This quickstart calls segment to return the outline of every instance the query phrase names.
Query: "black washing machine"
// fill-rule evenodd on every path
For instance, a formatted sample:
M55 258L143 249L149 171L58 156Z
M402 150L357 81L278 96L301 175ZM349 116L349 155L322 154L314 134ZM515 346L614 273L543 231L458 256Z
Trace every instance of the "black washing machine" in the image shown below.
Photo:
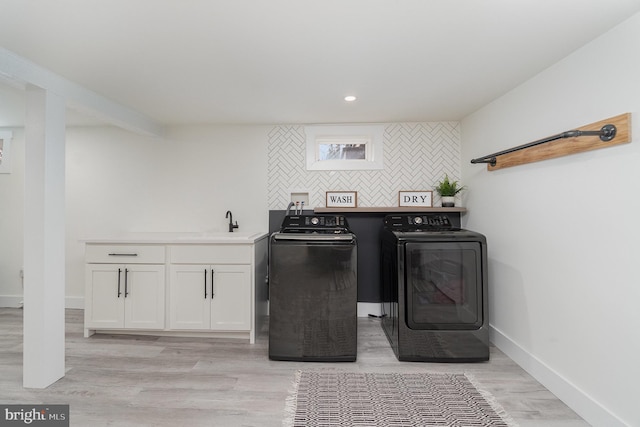
M383 313L382 326L397 358L402 361L443 362L468 362L485 361L489 359L487 248L485 236L479 233L454 227L446 215L431 213L389 215L385 217L381 240L381 278L383 290Z
M269 358L273 360L339 362L355 361L357 350L357 245L356 236L349 230L346 218L340 215L291 215L284 218L280 231L272 233L270 238L269 277Z

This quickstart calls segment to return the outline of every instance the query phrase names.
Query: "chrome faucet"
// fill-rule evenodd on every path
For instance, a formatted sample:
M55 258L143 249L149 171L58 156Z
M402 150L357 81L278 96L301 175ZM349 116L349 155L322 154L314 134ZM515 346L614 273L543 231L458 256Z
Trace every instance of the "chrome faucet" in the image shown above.
M228 223L229 228L229 232L233 232L233 228L234 229L239 227L236 220L235 226L233 223L232 215L231 211L227 211L226 214L226 218L229 218L229 225Z

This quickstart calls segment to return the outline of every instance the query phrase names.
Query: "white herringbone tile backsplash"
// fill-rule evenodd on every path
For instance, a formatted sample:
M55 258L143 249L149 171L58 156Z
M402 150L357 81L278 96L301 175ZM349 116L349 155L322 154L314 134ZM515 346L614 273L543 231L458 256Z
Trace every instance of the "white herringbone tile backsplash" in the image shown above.
M402 190L432 190L435 184L447 173L451 179L459 180L461 168L459 122L426 122L424 123L394 123L386 125L384 135L384 170L346 171L306 171L306 143L304 125L280 125L273 128L269 134L268 170L269 190L269 209L274 210L286 209L292 192L308 192L311 207L325 207L325 191L358 191L358 207L392 207L398 205L398 192ZM439 204L438 196L434 193L434 206Z

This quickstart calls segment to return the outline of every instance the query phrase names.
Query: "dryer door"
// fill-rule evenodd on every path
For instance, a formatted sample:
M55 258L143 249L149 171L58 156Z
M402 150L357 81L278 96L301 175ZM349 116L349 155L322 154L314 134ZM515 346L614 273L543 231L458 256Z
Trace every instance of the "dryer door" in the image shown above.
M412 329L467 330L479 329L483 324L483 299L482 248L480 242L407 242L405 248L406 323Z

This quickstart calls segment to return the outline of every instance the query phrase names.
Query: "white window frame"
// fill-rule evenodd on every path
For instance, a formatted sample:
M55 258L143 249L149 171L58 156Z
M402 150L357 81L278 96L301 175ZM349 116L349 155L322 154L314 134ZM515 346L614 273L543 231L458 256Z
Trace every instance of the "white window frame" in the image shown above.
M0 149L2 150L0 162L0 173L11 173L11 148L12 132L0 130L0 140L3 144L0 144Z
M307 170L370 170L383 169L383 141L384 125L314 125L305 127L306 141L306 164ZM363 159L321 159L320 146L326 144L349 145L364 145L365 155Z

